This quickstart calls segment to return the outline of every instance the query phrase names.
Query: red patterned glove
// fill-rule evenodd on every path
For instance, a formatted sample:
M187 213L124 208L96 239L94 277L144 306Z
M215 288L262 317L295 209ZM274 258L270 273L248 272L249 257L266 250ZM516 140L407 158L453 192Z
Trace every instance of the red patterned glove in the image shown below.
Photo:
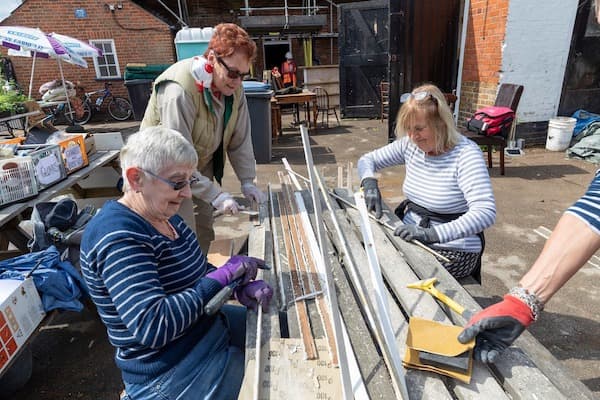
M504 349L510 346L519 336L534 320L531 308L521 300L511 295L505 295L504 300L488 307L482 310L473 316L458 337L458 342L465 343L476 337L476 346L474 352L474 358L486 363L493 363Z

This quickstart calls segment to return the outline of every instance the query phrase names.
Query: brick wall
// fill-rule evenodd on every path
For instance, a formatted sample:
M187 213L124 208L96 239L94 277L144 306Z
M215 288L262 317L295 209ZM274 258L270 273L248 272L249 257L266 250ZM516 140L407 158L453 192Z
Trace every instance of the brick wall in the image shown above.
M467 34L465 46L459 117L459 125L463 125L466 119L479 107L493 104L495 99L501 71L502 59L502 48L505 37L506 23L509 0L471 0Z
M167 24L130 1L118 1L123 5L122 9L109 10L104 2L80 0L27 0L1 23L6 26L17 26L38 27L47 33L54 32L74 37L85 42L95 39L114 39L121 76L123 76L127 63L137 63L160 64L175 62L174 35ZM103 80L97 81L92 58L87 58L88 69L62 62L65 79L75 82L80 81L87 91L103 88ZM57 60L52 59L36 59L32 96L40 98L38 90L41 84L60 77ZM27 91L31 72L32 58L11 57L19 83ZM113 82L112 90L118 95L128 97L127 90L121 79ZM75 9L84 9L88 18L75 18ZM0 51L6 55L8 50L0 46Z

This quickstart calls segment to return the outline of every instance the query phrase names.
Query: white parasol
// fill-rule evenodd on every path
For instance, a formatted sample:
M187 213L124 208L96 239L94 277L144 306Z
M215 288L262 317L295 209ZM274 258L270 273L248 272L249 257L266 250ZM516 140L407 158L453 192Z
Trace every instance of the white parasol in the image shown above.
M40 56L46 58L51 57L57 59L62 82L66 97L66 102L70 112L72 112L65 82L62 66L62 60L86 68L88 63L82 58L101 55L101 51L90 45L71 37L54 33L47 34L37 28L33 28L17 26L0 26L0 40L3 47L22 52L16 55L23 55L23 51L29 51L33 52L32 70L30 79L28 96L31 96L36 57Z

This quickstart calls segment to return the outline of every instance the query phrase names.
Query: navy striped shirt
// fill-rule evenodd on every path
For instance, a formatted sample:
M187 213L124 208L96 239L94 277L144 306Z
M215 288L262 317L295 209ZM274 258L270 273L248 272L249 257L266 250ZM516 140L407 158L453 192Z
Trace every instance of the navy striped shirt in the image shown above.
M174 241L161 234L148 222L139 215L117 201L109 201L86 227L81 246L81 268L85 281L102 320L106 326L110 343L116 347L116 362L126 382L142 383L166 371L176 364L196 345L200 342L213 323L214 317L203 316L203 304L217 293L222 286L216 281L205 277L206 273L214 269L207 261L199 246L195 235L177 214L169 220L180 236Z
M600 170L598 170L587 190L585 194L570 207L565 212L576 216L582 220L595 232L600 235Z
M454 148L438 156L427 155L414 144L408 137L404 136L396 141L362 156L357 164L361 179L374 176L375 172L381 169L401 164L405 164L406 174L403 185L404 196L413 202L436 213L445 214L465 213L460 217L452 222L442 223L432 220L431 224L440 238L440 243L434 247L472 252L481 252L481 242L476 234L494 224L496 215L495 201L489 175L480 149L475 143L464 137ZM407 224L417 224L421 218L411 211L405 215L403 222Z

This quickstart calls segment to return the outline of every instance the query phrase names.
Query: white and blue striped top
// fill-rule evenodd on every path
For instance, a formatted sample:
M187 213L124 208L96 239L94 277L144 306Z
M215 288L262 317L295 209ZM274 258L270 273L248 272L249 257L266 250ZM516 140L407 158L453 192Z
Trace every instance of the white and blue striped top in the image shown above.
M213 324L215 317L203 316L203 304L218 292L222 286L215 280L204 277L206 273L214 269L200 249L195 235L177 214L169 220L180 236L175 240L171 240L160 233L142 217L117 201L109 201L86 227L81 246L81 269L92 298L107 329L110 342L116 349L116 362L126 382L142 383L166 371L176 364L195 346L202 342L204 336ZM206 343L208 349L214 344Z
M476 234L494 224L496 215L495 201L491 183L482 153L477 145L465 137L452 149L439 156L430 156L418 148L408 137L404 136L390 144L366 154L359 159L358 168L361 180L367 177L374 177L374 173L381 169L401 164L405 164L406 174L403 186L403 194L411 201L436 213L445 214L465 213L460 217L452 222L442 223L432 220L431 224L441 241L433 247L471 252L481 252L481 242ZM406 213L403 222L407 224L417 224L421 218L411 211Z
M576 216L582 220L595 232L600 235L600 171L599 169L589 186L585 194L570 207L565 212Z

